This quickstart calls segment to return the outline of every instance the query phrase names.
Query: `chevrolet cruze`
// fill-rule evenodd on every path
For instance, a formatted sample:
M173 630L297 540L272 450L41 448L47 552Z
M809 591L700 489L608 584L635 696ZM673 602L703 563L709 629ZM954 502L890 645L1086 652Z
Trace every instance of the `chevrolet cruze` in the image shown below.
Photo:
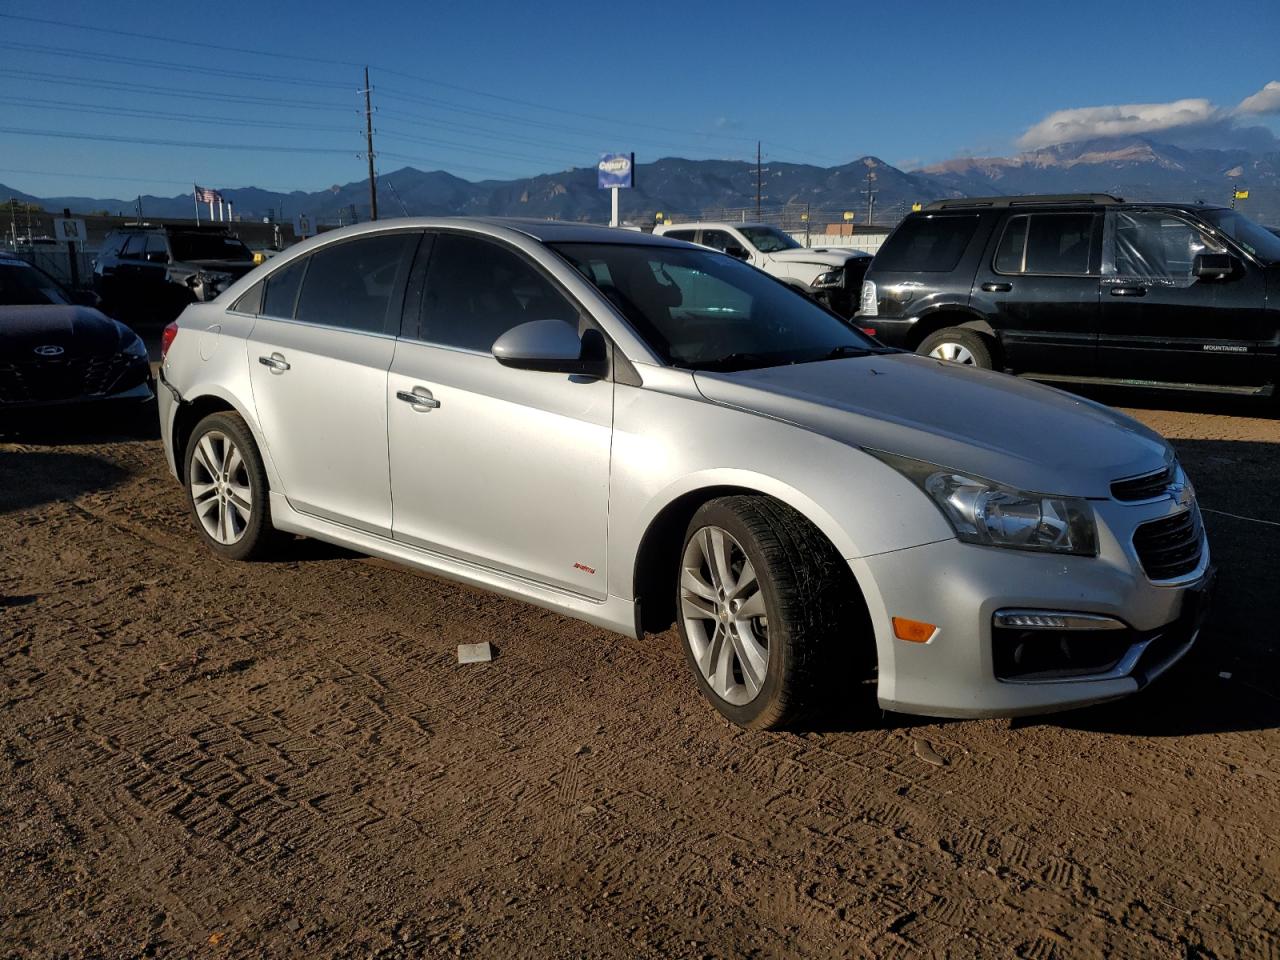
M677 623L693 678L709 701L733 722L757 728L798 724L815 709L857 697L869 665L884 709L943 716L1010 715L1068 708L1121 697L1143 687L1190 649L1202 622L1213 569L1193 490L1167 442L1135 421L1100 405L1009 376L885 348L780 282L720 252L640 233L564 223L460 219L404 219L363 225L314 237L240 279L211 302L192 304L165 333L160 418L168 465L184 486L197 534L220 556L247 560L266 554L283 533L312 536L544 606L636 638Z

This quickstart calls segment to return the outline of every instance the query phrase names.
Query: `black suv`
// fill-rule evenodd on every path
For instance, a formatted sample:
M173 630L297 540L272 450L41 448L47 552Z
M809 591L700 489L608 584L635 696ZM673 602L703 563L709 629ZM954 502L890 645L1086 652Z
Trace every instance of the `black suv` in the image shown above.
M211 299L254 266L253 255L243 242L223 228L145 226L119 228L107 236L94 261L94 289L103 300L103 309L114 316L136 322L166 323L172 320L191 302Z
M1188 387L1258 394L1271 394L1280 374L1280 238L1232 209L1196 204L1127 202L1109 195L1086 195L977 198L936 202L902 220L877 253L864 281L857 323L886 343L943 359L1049 380Z

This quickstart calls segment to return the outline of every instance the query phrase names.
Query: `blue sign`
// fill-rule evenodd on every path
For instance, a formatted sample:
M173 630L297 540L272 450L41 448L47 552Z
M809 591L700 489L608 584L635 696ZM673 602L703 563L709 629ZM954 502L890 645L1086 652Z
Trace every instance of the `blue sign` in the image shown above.
M598 165L598 185L599 189L618 188L632 188L634 184L634 154L614 153L601 155Z

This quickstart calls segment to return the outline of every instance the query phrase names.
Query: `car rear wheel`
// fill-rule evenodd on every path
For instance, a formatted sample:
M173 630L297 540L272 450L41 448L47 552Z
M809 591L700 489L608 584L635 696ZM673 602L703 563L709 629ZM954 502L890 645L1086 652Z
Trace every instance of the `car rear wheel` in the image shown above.
M197 424L187 445L185 473L188 499L197 529L206 543L218 554L234 560L256 559L270 552L279 536L270 523L267 479L260 454L245 421L235 412L220 412L206 417Z
M993 358L991 346L984 336L972 330L952 327L936 331L923 340L917 350L920 354L955 363L989 369L993 368Z
M702 693L726 718L746 728L767 729L791 726L826 707L830 681L838 677L846 692L857 686L853 669L846 670L860 645L864 653L873 642L864 624L865 610L846 564L822 534L799 513L770 497L742 495L715 499L703 505L692 518L684 538L677 589L678 621L685 651Z

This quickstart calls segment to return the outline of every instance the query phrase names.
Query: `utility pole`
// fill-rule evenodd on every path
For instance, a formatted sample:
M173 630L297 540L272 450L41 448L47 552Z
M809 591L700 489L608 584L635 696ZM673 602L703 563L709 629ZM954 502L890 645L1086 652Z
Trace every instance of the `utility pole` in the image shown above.
M868 215L867 218L868 225L874 225L874 213L875 195L878 191L872 189L872 183L878 178L873 170L868 169L866 180L867 180Z
M73 241L67 240L68 262L68 269L71 289L76 290L80 287L79 264L77 250L77 244ZM66 220L71 218L71 212L69 208L63 208L63 216Z
M366 135L368 169L370 196L371 220L375 222L378 218L377 199L372 126L371 91L368 66L364 70L365 87L363 92L365 97Z
M761 217L762 185L761 146L761 142L757 141L757 185L756 208L756 217L758 221Z

